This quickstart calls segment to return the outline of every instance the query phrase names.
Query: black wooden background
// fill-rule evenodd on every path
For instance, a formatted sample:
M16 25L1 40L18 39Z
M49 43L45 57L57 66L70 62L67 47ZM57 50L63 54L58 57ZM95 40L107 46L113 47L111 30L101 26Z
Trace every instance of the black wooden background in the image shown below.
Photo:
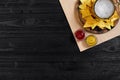
M120 80L120 37L115 38L87 51L80 53L78 48L76 44L69 26L64 14L58 0L0 0L0 80Z

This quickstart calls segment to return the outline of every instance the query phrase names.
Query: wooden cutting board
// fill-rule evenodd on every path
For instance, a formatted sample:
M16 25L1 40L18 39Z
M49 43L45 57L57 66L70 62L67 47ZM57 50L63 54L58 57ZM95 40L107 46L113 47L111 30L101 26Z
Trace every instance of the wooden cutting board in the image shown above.
M78 1L79 0L60 0L61 5L63 9L67 19L71 29L73 33L74 36L74 34L78 29L82 29L82 27L78 21L75 14L76 4ZM102 34L96 34L85 32L86 34L86 36L91 35L92 35L96 36L98 41L97 45L98 45L104 42L116 37L120 35L120 19L118 23L115 27L116 28L114 28L110 31L106 33ZM85 40L79 41L75 38L76 41L79 48L81 52L90 48L93 48L88 46L87 46L85 42Z

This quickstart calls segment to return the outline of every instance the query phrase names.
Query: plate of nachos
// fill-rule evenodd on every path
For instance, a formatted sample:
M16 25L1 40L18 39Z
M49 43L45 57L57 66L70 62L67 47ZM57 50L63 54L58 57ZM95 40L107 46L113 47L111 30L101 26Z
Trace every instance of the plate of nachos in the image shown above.
M63 9L69 24L74 36L80 50L80 51L84 51L109 40L116 37L120 35L120 23L119 19L120 17L119 0L60 0L61 5Z

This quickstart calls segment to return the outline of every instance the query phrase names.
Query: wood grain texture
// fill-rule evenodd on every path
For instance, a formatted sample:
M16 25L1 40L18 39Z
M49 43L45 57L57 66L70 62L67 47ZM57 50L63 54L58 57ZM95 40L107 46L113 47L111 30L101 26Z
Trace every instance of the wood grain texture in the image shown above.
M92 49L90 49L84 52L80 53L78 48L76 44L71 31L68 24L61 7L58 0L0 0L0 80L54 80L119 80L120 78L120 37L115 38Z

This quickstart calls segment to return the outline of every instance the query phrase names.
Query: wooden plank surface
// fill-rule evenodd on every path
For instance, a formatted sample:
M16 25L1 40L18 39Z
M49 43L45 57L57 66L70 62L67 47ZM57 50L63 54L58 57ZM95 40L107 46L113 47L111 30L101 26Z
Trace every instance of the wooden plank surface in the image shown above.
M0 0L0 80L54 80L119 80L120 78L120 37L115 38L94 48L88 50L84 52L80 53L78 48L76 44L69 26L64 14L58 0Z

